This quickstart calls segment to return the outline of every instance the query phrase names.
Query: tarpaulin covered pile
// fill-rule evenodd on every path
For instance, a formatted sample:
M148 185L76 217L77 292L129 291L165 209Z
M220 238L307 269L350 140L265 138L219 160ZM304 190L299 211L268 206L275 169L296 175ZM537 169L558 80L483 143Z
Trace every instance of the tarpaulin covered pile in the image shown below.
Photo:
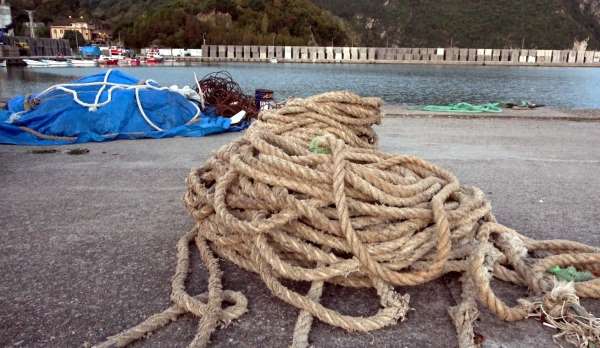
M24 145L54 145L105 141L118 139L161 138L178 136L197 137L218 133L242 130L248 126L247 121L232 126L232 119L215 115L209 106L201 111L199 97L193 90L162 87L152 81L142 81L116 70L89 76L65 84L53 86L37 95L15 97L8 101L6 108L0 110L0 143Z

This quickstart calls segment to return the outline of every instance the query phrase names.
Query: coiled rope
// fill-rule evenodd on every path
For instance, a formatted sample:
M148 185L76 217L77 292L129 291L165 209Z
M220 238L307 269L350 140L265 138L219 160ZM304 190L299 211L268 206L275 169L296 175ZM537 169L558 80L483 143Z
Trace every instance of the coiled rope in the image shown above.
M416 157L386 154L375 149L376 138L371 126L381 121L380 100L338 91L291 102L281 110L263 114L242 138L221 148L209 161L188 176L185 203L197 224L178 241L176 273L172 282L171 307L129 330L111 337L97 347L122 346L140 338L188 312L200 317L198 332L190 346L205 346L218 324L227 324L246 312L246 299L242 294L222 289L220 271L213 253L249 271L258 273L273 295L301 310L291 343L293 347L307 347L313 317L331 325L351 331L367 332L395 324L406 318L410 296L396 293L394 286L418 286L451 272L462 274L462 302L448 310L456 326L460 347L475 347L473 323L478 314L477 302L482 304L501 319L509 321L521 320L531 316L544 317L547 322L561 330L560 336L580 347L600 342L600 324L578 303L581 297L600 298L600 278L578 283L558 283L546 270L553 266L574 266L595 273L600 272L600 253L597 248L571 241L555 240L541 241L533 240L497 223L491 211L491 205L479 188L462 186L452 173ZM319 303L325 283L377 289L380 310L368 317L355 317L342 314ZM189 245L193 240L209 273L208 292L195 297L186 293L184 284L189 268ZM530 288L531 297L520 300L511 307L496 295L491 284L492 278ZM283 279L312 283L307 295L298 293L281 284ZM222 310L222 302L233 303Z

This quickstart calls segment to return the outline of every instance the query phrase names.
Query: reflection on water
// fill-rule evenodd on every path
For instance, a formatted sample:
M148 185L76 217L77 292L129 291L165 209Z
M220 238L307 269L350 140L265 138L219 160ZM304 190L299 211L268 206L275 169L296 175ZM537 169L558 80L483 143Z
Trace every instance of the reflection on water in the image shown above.
M462 101L477 103L495 101L516 101L527 100L561 108L600 108L600 69L592 68L497 67L464 66L400 65L377 65L373 64L357 65L333 64L203 64L190 66L131 67L121 69L142 79L153 79L164 85L179 84L192 84L194 71L200 76L216 71L228 70L249 94L256 88L269 88L275 91L276 98L281 99L291 96L306 96L330 90L350 90L363 95L381 96L387 103L412 105L419 104L448 103ZM0 98L7 98L14 95L38 92L53 84L69 81L75 77L105 71L100 68L8 68L0 71Z
M53 84L65 82L65 80L72 78L60 75L44 73L34 69L16 68L9 67L11 68L0 68L0 98L6 98L18 94L26 94L38 92Z

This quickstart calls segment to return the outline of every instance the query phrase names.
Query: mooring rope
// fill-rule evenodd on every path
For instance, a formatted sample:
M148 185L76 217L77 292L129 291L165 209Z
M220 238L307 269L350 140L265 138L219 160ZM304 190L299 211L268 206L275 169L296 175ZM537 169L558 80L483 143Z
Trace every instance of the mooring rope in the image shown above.
M475 347L473 321L477 318L479 302L502 320L513 321L538 316L560 331L559 335L579 347L600 343L600 323L579 304L580 297L600 298L600 278L571 284L558 282L546 271L553 266L574 266L595 274L600 271L600 251L596 248L575 242L558 240L542 241L533 240L497 223L491 211L491 204L480 189L461 185L452 173L416 157L387 154L376 149L376 136L371 126L381 121L381 100L361 97L345 92L336 92L291 102L281 110L263 114L242 138L223 147L200 168L192 171L187 180L186 206L196 221L195 227L178 241L176 273L172 282L171 307L129 330L111 337L98 347L123 346L163 326L188 311L201 319L192 347L205 346L218 323L227 324L246 312L246 299L242 294L222 289L220 272L214 253L246 270L257 273L275 297L301 310L292 339L293 347L307 347L312 318L349 331L368 332L392 325L406 318L409 307L409 296L396 293L394 286L419 286L451 272L462 274L462 302L450 309L461 347ZM326 283L345 286L375 288L381 308L369 317L344 315L319 303ZM209 275L208 292L198 297L187 294L184 283L189 271L189 244L194 241ZM511 307L496 295L491 282L492 278L530 288L532 294ZM283 279L312 283L306 296L294 291L282 284ZM222 309L222 301L234 304Z

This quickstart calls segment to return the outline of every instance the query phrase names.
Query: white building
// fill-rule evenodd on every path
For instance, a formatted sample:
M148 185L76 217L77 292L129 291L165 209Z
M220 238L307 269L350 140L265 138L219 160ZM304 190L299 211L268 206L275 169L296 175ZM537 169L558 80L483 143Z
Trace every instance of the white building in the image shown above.
M5 28L11 25L12 23L11 9L9 5L4 1L6 0L0 0L0 29ZM8 32L11 33L13 32L12 29Z

